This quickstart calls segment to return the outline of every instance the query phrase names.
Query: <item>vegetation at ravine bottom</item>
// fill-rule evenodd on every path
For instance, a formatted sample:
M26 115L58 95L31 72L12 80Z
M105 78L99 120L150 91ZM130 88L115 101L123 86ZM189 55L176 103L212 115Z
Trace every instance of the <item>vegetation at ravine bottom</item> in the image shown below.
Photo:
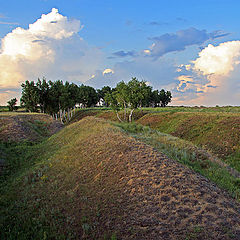
M126 153L131 152L132 146L127 142L129 138L120 132L119 128L138 139L151 145L210 179L226 190L239 200L240 193L239 180L230 175L226 170L204 158L203 154L190 143L150 129L149 127L136 124L116 123L109 123L90 117L68 126L58 133L40 143L36 144L26 142L14 143L0 143L0 150L7 166L0 178L1 192L0 203L2 207L0 217L1 239L117 239L121 234L121 227L112 229L110 225L106 225L107 221L114 223L121 222L122 212L125 203L118 200L124 190L119 180L125 176L130 176L126 167L129 165L122 162Z

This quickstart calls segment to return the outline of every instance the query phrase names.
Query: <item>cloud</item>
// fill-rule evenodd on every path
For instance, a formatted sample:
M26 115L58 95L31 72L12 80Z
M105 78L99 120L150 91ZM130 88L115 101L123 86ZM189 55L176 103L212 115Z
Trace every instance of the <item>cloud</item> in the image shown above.
M108 74L113 74L114 72L115 71L109 68L105 69L102 73L103 75ZM93 76L94 76L94 75L93 74Z
M187 20L183 18L179 17L177 17L176 20L180 22L187 22Z
M10 89L12 90L4 89L0 89L0 103L5 103L6 106L6 104L10 99L15 98L15 97L19 99L20 95L20 93L19 89ZM18 100L17 105L20 105L20 103Z
M100 88L105 85L108 85L114 88L118 82L122 80L127 81L131 80L132 77L136 77L140 80L144 80L148 82L148 84L152 86L157 89L165 88L169 90L176 87L178 82L176 78L178 75L176 71L176 67L174 61L165 58L161 58L153 62L151 59L142 56L138 56L130 61L124 61L116 63L111 69L114 73L108 74L103 75L101 71L97 71L93 73L95 76L85 83Z
M9 89L20 88L21 83L28 79L29 80L35 80L39 77L45 77L52 80L61 79L81 83L87 80L91 76L93 71L102 67L103 53L95 47L92 47L77 34L83 27L79 20L70 20L66 17L60 14L57 9L53 8L51 12L47 14L43 14L40 18L26 29L19 27L10 32L2 39L0 53L0 88L7 88Z
M188 28L190 29L180 30L173 34L169 34L169 33L156 37L148 38L154 42L151 47L150 49L151 53L149 56L156 58L157 58L165 54L170 52L181 51L185 50L187 46L196 45L200 45L207 41L208 40L218 38L227 35L219 31L216 31L208 34L206 30L199 30L195 28Z
M240 84L239 80L240 64L240 41L230 41L219 44L217 47L210 44L200 52L198 58L187 65L180 66L178 71L180 75L178 78L179 82L177 89L177 96L185 95L184 102L187 98L188 103L198 105L196 104L213 105L239 105ZM193 94L189 95L190 90ZM182 101L179 96L179 101Z
M116 51L118 52L114 52L113 55L117 57L128 57L128 56L132 57L137 55L138 54L134 51L125 51L127 52L123 51Z
M19 25L19 23L15 22L6 22L0 21L0 24L5 25ZM0 18L1 18L1 17L0 16Z
M205 75L212 74L223 75L227 75L233 70L235 66L239 64L240 56L240 41L230 41L228 42L224 42L217 46L214 46L210 44L204 49L199 53L199 57L194 61L193 60L194 68L195 70L199 70L200 71Z
M134 22L130 20L126 20L125 23L126 26L131 26L133 23Z

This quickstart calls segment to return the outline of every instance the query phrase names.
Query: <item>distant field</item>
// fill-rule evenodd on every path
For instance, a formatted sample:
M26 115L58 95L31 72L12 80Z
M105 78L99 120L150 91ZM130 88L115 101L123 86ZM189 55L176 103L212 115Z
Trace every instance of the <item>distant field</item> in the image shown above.
M9 112L9 108L6 106L0 106L0 112ZM20 108L18 105L18 109L17 112L20 112L25 111L25 108Z
M144 110L152 112L233 112L240 113L240 107L238 106L233 106L215 107L206 107L202 106L198 107L188 107L182 106L178 107L172 106L173 107L168 107L146 108L141 108Z

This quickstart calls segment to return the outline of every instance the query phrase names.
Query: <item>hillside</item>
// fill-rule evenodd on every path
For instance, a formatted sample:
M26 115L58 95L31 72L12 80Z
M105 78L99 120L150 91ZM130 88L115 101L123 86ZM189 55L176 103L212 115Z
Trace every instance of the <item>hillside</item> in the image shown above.
M48 137L60 130L64 126L59 122L54 120L48 115L44 114L24 113L19 113L8 112L4 113L0 113L0 141L20 142L21 141L33 141L33 142L42 140L43 138Z
M1 209L1 239L127 239L240 239L240 204L233 199L225 192L203 177L184 166L168 158L148 145L137 141L124 133L110 123L95 117L88 117L68 126L42 143L35 146L28 152L22 152L22 160L29 162L34 161L26 168L20 169L14 175L10 175L6 182L2 180L0 204L5 207Z
M155 108L139 110L134 113L134 117L135 122L144 125L161 132L166 133L190 142L197 146L209 151L240 172L240 114L239 116L240 108L238 107L229 107L201 108L197 107L193 108L181 107L169 107L167 108ZM95 110L82 110L78 112L74 118L74 122L88 115L92 115L109 120L118 121L116 115L111 111L105 111ZM122 111L119 115L123 115Z

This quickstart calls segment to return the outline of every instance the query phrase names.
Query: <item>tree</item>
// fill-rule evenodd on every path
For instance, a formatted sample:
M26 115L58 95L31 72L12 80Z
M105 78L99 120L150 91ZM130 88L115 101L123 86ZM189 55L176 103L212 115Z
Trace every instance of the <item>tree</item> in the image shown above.
M124 109L124 121L126 121L126 115L127 109L129 102L129 98L130 90L128 85L123 81L122 81L118 83L115 89L116 100L118 101L120 107Z
M145 105L149 104L149 101L151 96L151 92L152 88L146 85L146 82L142 81L138 81L138 79L136 78L132 78L126 85L126 83L122 81L123 82L118 83L116 87L112 93L107 95L107 101L110 102L110 105L117 114L118 120L122 121L119 116L118 113L119 109L124 109L124 119L126 122L126 117L127 107L130 107L130 113L128 117L130 123L132 120L132 115L134 110Z
M41 81L38 77L37 85L36 83L38 89L39 97L39 103L41 112L44 113L46 112L47 105L48 105L50 100L49 93L49 85L44 77Z
M103 86L105 87L102 87L102 89L98 89L97 91L98 97L98 101L102 100L101 99L105 102L103 104L107 107L109 106L106 100L105 101L105 97L107 93L111 93L112 91L111 87L107 86Z
M154 107L160 106L159 105L161 101L160 97L159 92L158 90L155 90L151 92L151 95L150 104Z
M166 107L169 102L170 104L172 97L171 93L170 91L166 91L163 89L162 89L159 94L160 99L161 107Z
M105 95L105 99L106 101L112 109L114 111L115 111L116 114L119 121L122 122L121 118L120 118L118 113L120 109L120 106L118 102L116 94L118 93L115 91L111 92L113 93L108 93Z
M26 109L27 110L31 112L37 112L38 110L39 96L39 92L37 87L33 81L29 82L28 80L20 86L22 86L22 96L20 100L21 104L21 106L25 107Z
M8 104L9 111L12 111L17 110L17 105L16 107L17 100L18 99L14 98L7 102Z
M86 86L82 84L79 88L77 99L78 103L83 105L85 107L90 107L96 105L98 101L98 96L96 91L93 87L87 86Z
M149 100L150 99L151 89L149 86L147 86L145 81L138 81L138 79L136 78L132 78L132 80L128 82L129 94L129 103L131 110L130 114L129 115L129 122L133 121L132 120L132 117L133 111L139 107L142 107L144 102L146 103L148 99Z

